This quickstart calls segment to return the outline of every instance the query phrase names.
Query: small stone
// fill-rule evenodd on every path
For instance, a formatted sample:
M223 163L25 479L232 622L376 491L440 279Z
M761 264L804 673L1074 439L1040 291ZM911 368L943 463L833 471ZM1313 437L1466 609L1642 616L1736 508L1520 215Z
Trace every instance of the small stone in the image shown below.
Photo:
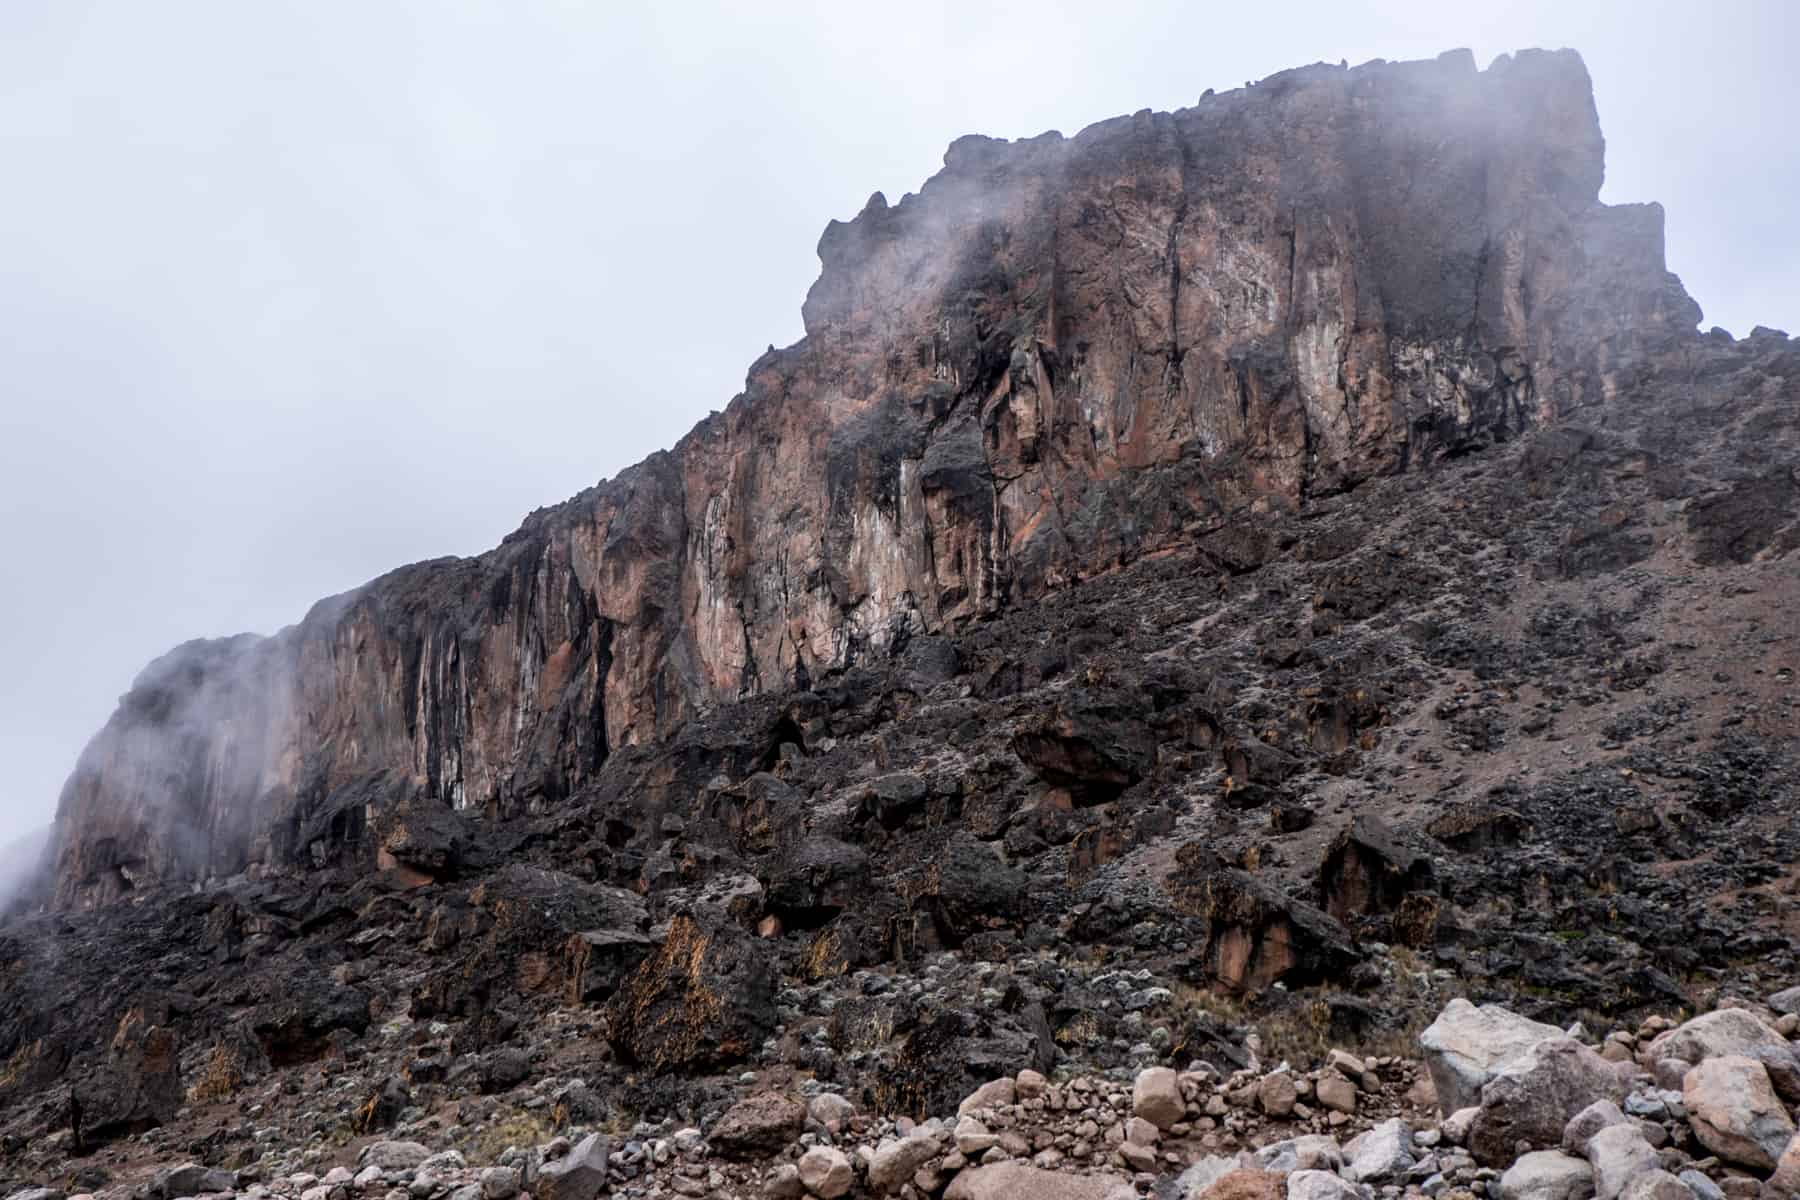
M1015 1091L1017 1098L1030 1099L1041 1097L1047 1089L1048 1081L1044 1075L1034 1070L1027 1069L1018 1073L1015 1079Z

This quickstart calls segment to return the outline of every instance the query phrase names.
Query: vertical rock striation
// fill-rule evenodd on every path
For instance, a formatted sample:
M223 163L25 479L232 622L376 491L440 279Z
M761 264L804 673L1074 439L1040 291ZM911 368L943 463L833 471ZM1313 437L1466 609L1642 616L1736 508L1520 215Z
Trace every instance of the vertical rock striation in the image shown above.
M959 139L921 192L891 206L880 196L820 239L821 275L804 302L805 339L752 364L744 392L675 446L557 507L541 511L485 556L414 564L322 604L279 635L184 645L147 669L73 772L60 807L54 899L63 906L107 901L139 885L369 854L375 813L402 800L507 812L552 803L591 780L618 746L655 738L712 703L793 688L932 631L1020 602L1168 546L1220 534L1246 513L1298 505L1596 404L1630 402L1635 381L1691 338L1700 312L1663 265L1660 207L1600 205L1603 146L1586 71L1574 53L1521 52L1479 72L1465 51L1432 61L1290 71L1175 113L1138 112L1065 137Z

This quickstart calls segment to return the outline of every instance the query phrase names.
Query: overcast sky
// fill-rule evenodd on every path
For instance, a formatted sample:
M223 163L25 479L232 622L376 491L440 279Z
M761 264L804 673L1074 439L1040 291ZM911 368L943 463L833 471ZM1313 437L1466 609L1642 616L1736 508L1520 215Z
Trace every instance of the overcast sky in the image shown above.
M1666 204L1670 262L1714 322L1742 335L1758 322L1800 331L1800 239L1795 232L1798 5L1609 3L1065 3L743 4L278 0L5 0L0 14L0 665L0 842L50 819L62 778L141 666L179 640L292 624L312 602L408 561L491 547L532 508L561 499L672 441L740 388L745 368L767 345L793 342L824 222L853 215L876 189L894 200L920 186L956 135L1029 136L1147 107L1169 109L1304 62L1421 57L1468 45L1482 65L1519 46L1576 46L1587 58L1609 147L1605 199Z

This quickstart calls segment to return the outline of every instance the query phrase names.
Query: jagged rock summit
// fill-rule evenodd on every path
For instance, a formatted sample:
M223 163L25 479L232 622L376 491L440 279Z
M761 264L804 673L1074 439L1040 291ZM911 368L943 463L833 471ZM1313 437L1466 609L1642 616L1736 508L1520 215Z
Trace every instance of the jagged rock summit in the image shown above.
M824 270L804 303L805 339L753 363L744 392L676 445L565 503L540 512L485 556L413 564L320 605L281 634L186 644L148 668L80 760L60 805L52 898L62 908L105 902L145 886L347 861L404 866L405 849L384 846L391 815L438 806L502 817L543 810L591 785L620 747L651 742L722 703L790 691L1167 549L1198 545L1225 572L1254 565L1239 536L1259 515L1301 512L1342 491L1628 397L1639 380L1693 339L1699 311L1664 267L1660 208L1598 203L1604 151L1587 73L1574 52L1521 52L1480 71L1465 50L1431 61L1297 69L1173 113L1138 112L1065 137L958 139L920 193L829 225L818 247Z

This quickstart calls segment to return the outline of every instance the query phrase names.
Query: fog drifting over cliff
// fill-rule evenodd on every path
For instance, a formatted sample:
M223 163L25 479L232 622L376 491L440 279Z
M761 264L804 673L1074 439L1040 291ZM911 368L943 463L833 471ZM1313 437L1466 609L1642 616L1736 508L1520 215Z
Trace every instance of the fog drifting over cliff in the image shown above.
M892 199L920 186L956 135L1026 136L1148 106L1169 109L1301 62L1422 57L1467 44L1481 64L1522 45L1575 45L1587 58L1608 143L1607 201L1660 200L1668 209L1669 260L1708 315L1741 335L1755 322L1800 329L1800 253L1786 214L1800 165L1782 150L1800 94L1782 59L1800 27L1787 4L1740 4L1643 18L1635 5L1490 5L1473 15L1408 4L1245 15L1203 6L920 5L855 19L827 6L620 14L608 6L395 4L375 7L206 3L169 7L60 1L0 10L0 128L13 166L0 208L0 307L10 331L0 348L0 534L6 545L1 649L14 669L0 731L11 774L0 844L45 823L82 746L144 664L182 640L287 625L316 600L411 560L490 547L530 508L556 501L660 447L729 399L764 346L794 341L825 221L851 216L878 187Z

